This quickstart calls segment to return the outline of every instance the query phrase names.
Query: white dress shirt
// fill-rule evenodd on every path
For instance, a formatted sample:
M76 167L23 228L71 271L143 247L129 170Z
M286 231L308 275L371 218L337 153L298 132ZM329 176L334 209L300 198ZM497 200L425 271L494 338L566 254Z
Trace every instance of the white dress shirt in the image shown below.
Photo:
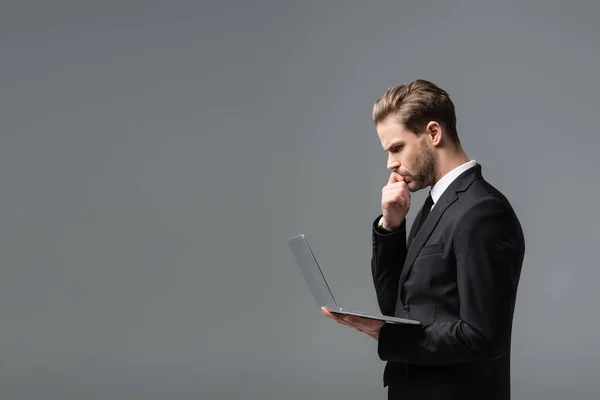
M444 192L455 179L461 174L470 168L474 167L476 164L476 160L471 160L452 170L442 177L432 188L430 192L433 202L432 210L435 205L441 196Z

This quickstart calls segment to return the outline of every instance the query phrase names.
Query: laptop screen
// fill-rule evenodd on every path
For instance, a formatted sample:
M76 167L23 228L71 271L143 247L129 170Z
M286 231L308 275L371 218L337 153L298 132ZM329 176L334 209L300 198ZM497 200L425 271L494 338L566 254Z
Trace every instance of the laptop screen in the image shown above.
M311 249L305 236L301 234L293 237L287 241L297 262L316 302L320 306L325 306L329 309L336 310L338 308L330 289L328 286L323 274Z

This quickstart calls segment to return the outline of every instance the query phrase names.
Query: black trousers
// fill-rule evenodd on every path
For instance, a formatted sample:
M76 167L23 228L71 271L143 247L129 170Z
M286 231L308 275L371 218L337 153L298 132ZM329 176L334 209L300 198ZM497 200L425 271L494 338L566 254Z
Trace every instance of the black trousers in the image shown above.
M485 399L478 399L474 392L475 388L470 389L456 380L451 378L422 378L420 377L403 382L391 383L388 387L388 400L481 400Z
M445 365L434 366L430 365L408 365L397 363L399 364L388 364L384 375L388 384L388 400L473 400L490 400L484 393L483 383L488 370L484 365L467 364Z

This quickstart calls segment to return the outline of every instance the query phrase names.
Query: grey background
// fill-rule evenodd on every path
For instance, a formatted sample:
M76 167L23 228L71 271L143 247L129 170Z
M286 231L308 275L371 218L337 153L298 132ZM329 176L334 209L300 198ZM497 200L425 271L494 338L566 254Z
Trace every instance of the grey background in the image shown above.
M387 87L417 78L430 79L449 91L457 107L459 133L468 155L482 164L484 176L508 196L525 226L527 249L515 317L513 348L513 399L599 399L598 282L600 275L596 255L600 229L596 213L598 193L597 128L600 56L599 2L591 1L480 2L475 0L394 2L248 1L3 1L0 10L0 122L0 398L5 399L307 399L385 399L381 379L384 364L377 358L375 340L322 318L286 245L288 236L306 233L341 304L364 311L378 311L370 279L371 223L380 211L380 190L387 180L386 159L370 120L371 105ZM426 194L414 193L412 203L420 206Z

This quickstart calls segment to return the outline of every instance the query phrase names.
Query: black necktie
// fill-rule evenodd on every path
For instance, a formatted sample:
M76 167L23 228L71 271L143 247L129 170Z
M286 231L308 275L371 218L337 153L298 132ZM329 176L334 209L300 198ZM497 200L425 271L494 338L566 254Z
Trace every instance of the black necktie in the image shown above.
M426 219L433 205L433 200L430 194L429 194L423 206L421 213L421 215L417 223L416 227L414 231L413 237L415 237Z

